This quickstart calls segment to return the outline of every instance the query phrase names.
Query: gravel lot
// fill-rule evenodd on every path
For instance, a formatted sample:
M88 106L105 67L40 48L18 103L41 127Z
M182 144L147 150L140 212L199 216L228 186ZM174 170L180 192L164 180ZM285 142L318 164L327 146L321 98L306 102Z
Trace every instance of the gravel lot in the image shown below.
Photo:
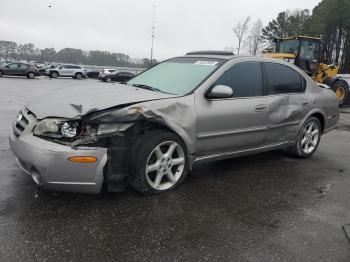
M324 136L317 152L311 159L301 160L290 158L278 152L274 152L197 166L182 186L176 190L165 194L147 197L140 195L130 188L122 193L103 193L96 195L58 193L41 190L36 193L36 188L30 177L20 170L8 144L8 133L20 107L33 97L62 88L67 90L74 85L80 85L83 93L85 81L96 81L96 88L104 88L106 84L92 79L84 80L38 78L31 81L25 78L5 77L0 80L0 261L216 261L350 261L350 245L342 229L342 224L350 224L350 109L344 109L337 129Z

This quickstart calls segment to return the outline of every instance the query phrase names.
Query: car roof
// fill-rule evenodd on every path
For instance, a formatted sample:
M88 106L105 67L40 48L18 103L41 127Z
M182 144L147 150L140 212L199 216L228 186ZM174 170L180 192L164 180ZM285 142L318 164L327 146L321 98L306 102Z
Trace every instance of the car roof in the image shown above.
M234 60L238 59L242 61L251 61L270 62L279 63L281 64L290 65L292 64L281 59L278 59L260 56L244 55L215 55L209 54L211 55L201 54L197 54L195 55L191 55L179 56L179 58L184 58L188 57L195 58L206 58L211 59L209 58L215 59L230 60Z
M177 57L180 58L184 58L188 57L195 58L221 59L226 61L233 60L245 61L268 62L280 64L287 66L292 68L300 73L305 76L306 75L304 71L293 64L289 62L287 62L281 59L272 58L260 56L244 55L221 55L207 54L209 55L203 54L198 54L194 55L188 55Z

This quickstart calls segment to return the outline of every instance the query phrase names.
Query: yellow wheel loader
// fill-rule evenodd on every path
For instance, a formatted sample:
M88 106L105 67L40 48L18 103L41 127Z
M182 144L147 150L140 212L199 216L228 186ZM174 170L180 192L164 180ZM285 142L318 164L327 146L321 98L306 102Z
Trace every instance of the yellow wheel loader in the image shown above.
M276 39L276 45L275 52L265 52L263 55L271 58L282 59L288 62L291 62L303 70L317 82L328 85L335 93L340 106L347 104L350 104L350 75L338 75L339 67L338 65L328 65L320 61L319 56L321 42L321 38L302 36L298 36L294 37L289 37Z

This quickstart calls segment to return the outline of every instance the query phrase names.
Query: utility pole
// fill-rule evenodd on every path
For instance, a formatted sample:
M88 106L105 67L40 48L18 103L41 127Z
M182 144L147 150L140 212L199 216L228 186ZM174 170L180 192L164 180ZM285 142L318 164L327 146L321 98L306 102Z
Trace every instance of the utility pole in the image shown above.
M152 37L151 52L151 57L150 64L152 67L153 61L153 49L154 45L155 29L155 19L156 11L156 7L154 4L153 9L153 16L152 31Z

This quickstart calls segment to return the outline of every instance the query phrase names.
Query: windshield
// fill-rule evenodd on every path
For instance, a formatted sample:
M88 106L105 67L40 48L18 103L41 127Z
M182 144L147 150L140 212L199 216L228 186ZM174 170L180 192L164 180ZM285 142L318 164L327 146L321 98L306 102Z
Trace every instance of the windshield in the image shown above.
M318 43L314 41L309 41L303 40L302 42L300 56L302 58L309 59L313 60L316 59L316 51Z
M181 58L177 58L171 59L157 65L135 77L126 83L130 85L138 85L149 86L162 92L180 95L184 95L192 91L226 61L224 59L202 58L185 57Z
M299 40L285 40L280 42L279 43L279 48L278 52L281 53L288 53L292 54L298 51Z

